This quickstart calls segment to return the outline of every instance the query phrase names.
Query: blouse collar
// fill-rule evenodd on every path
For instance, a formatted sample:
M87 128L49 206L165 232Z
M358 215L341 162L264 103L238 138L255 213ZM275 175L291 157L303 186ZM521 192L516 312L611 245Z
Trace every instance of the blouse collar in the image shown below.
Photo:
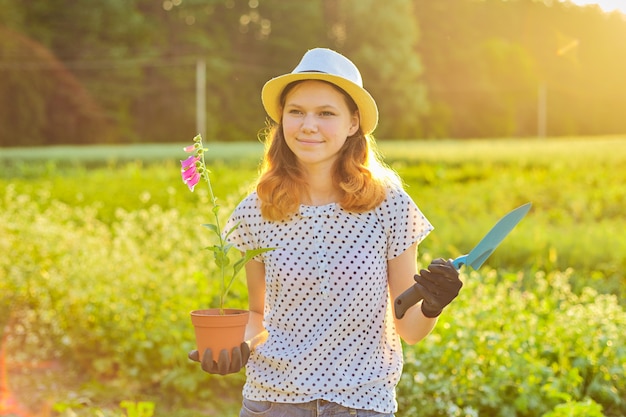
M337 203L331 203L326 205L318 206L300 205L299 213L301 217L313 217L324 216L331 217L336 214L336 209Z

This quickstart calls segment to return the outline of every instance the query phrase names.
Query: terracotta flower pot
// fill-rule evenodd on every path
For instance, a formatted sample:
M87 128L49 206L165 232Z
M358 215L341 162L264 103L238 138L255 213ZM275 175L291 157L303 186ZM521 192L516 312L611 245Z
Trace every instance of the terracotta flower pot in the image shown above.
M201 358L205 350L208 348L212 349L213 360L217 360L219 354L222 349L227 349L229 353L233 347L238 347L245 339L245 330L249 316L249 311L245 310L229 309L224 309L225 314L221 315L219 309L205 309L191 311L191 319L195 332L197 348Z

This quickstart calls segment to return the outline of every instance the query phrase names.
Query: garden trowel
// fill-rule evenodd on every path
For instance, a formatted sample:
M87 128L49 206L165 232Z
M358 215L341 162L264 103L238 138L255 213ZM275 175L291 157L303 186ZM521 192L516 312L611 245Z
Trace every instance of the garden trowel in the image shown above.
M473 249L468 254L460 256L452 261L453 265L458 271L463 265L467 265L477 270L511 231L521 220L527 213L531 207L531 203L526 203L510 212L498 221L493 227ZM421 300L423 297L416 285L414 285L397 297L394 304L396 318L401 319L409 308Z

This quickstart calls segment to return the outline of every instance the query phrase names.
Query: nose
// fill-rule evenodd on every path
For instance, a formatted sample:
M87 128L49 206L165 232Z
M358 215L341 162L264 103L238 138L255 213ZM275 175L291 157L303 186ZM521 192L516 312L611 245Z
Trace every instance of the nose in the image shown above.
M317 121L315 117L315 115L307 113L308 114L305 114L302 120L301 130L304 132L313 132L317 131Z

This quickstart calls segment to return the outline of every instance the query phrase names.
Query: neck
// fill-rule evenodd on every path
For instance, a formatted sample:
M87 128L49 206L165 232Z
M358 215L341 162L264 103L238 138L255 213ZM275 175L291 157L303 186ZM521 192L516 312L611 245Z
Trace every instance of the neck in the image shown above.
M312 192L309 188L309 192L303 197L302 203L306 205L315 206L322 206L333 203L337 203L339 201L337 193L333 191L326 193Z
M303 196L302 204L319 206L338 202L340 193L338 189L333 185L331 174L328 170L324 170L316 172L311 172L309 169L307 177L307 189Z

